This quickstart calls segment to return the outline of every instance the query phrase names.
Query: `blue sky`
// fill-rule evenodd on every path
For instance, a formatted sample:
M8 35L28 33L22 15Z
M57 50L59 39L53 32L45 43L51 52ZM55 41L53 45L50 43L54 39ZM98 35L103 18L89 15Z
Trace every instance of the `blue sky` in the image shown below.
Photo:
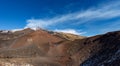
M56 31L61 32L66 32L80 35L89 36L106 33L106 32L120 30L120 0L0 0L0 29L3 30L21 29L26 28L34 28L39 27L44 29Z

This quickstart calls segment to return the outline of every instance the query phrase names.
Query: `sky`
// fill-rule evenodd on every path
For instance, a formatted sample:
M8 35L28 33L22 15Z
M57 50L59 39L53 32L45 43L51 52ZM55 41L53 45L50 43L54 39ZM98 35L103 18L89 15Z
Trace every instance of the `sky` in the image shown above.
M120 0L0 0L0 30L11 30L29 28L34 28L39 27L43 29L50 30L58 32L63 32L77 34L77 35L90 36L101 34L112 31L120 30Z

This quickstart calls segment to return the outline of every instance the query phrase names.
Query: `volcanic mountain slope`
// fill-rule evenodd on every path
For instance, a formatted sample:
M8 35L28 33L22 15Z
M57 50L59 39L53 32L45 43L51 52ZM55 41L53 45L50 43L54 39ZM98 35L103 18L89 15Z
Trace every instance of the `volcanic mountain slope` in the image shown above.
M5 48L9 46L18 38L22 36L30 33L34 31L35 30L33 30L29 28L19 31L14 32L10 31L1 30L0 33L0 48Z
M77 39L82 39L87 37L75 35L68 33L63 33L61 32L57 33L59 32L54 32L54 36L55 35L59 37L61 37L68 40L73 41Z
M41 30L43 29L37 30L26 29L24 30L15 32L3 33L4 32L0 33L0 34L2 37L0 40L0 47L1 45L0 54L0 66L6 66L8 63L8 66L17 66L15 65L24 66L63 66L120 66L120 31L112 32L106 33L108 34L94 36L92 37L86 37L69 34L53 32L51 31ZM6 37L10 39L2 39ZM11 38L8 36L12 36ZM15 38L13 37L14 35L15 37Z
M1 38L0 42L1 41L0 45L1 45L0 53L0 57L3 58L25 58L38 57L45 56L46 59L46 56L48 61L49 57L47 56L55 56L59 55L59 53L56 48L53 47L58 45L56 44L58 44L69 41L71 41L67 39L72 39L73 41L73 38L68 36L70 38L67 38L60 35L64 35L63 34L59 35L61 33L58 33L50 31L43 30L41 29L37 30L33 30L29 28L21 31L12 32L10 31L1 31ZM74 38L74 39L78 39L80 37L82 38L80 39L85 38L80 36L78 38ZM77 35L72 35L72 34L69 36L75 36ZM66 33L64 36L67 35ZM60 47L59 50L60 52ZM31 62L32 63L35 61Z

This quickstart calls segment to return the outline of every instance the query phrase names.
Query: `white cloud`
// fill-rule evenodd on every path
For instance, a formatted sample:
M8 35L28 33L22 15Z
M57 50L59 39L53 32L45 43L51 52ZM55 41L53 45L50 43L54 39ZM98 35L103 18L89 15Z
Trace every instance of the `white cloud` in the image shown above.
M72 24L76 25L76 23L78 28L78 25L81 26L81 24L86 23L86 26L85 26L87 30L86 29L87 33L91 31L92 32L96 31L100 33L102 33L106 31L116 30L120 28L117 24L117 26L112 25L114 26L109 26L113 24L104 25L109 27L102 27L98 25L91 25L92 23L89 22L100 22L99 20L113 19L114 18L120 17L120 1L115 1L117 2L113 2L102 4L101 5L97 7L91 8L88 9L83 11L79 11L72 13L61 15L56 16L52 18L46 19L47 18L41 19L28 19L27 22L27 26L26 24L25 28L38 28L36 27L44 28L48 28L52 26L56 26L60 28L61 26L58 25L62 25L62 28L64 29L59 29L55 28L51 29L54 30L58 32L62 32L75 34L80 35L86 33L84 32L78 31L74 29L71 29L63 28L63 26L68 26L69 28L73 28L69 25ZM116 24L118 23L120 22L116 22ZM93 34L95 33L91 33L89 34ZM89 25L87 25L88 23Z
M14 32L24 30L22 29L15 29L11 30L11 32Z
M66 22L69 22L69 24L71 20L74 21L74 20L78 20L79 21L74 23L79 24L80 24L89 22L93 20L99 20L100 18L100 20L113 18L118 17L120 17L120 9L119 5L120 7L120 3L118 0L117 2L113 2L103 5L102 5L99 7L95 8L91 8L85 11L81 12L82 11L78 12L69 14L61 15L63 16L58 16L48 19L28 19L27 22L27 26L26 24L25 28L31 27L29 28L34 28L38 27L42 28L46 28L50 26L55 25Z
M58 32L69 33L78 35L85 34L87 32L83 32L72 29L65 29L59 30L57 29L53 31Z

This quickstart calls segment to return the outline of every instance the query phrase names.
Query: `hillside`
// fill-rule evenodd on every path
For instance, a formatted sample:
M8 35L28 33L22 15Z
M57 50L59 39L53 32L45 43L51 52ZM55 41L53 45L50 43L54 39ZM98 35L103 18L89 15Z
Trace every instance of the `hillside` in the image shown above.
M106 34L94 36L92 37L85 37L71 34L65 33L61 33L49 31L43 30L41 29L37 30L33 30L29 28L19 31L13 32L9 31L5 32L1 31L0 34L0 66L6 66L8 63L8 66L17 66L15 65L24 66L120 66L120 31L106 33Z

